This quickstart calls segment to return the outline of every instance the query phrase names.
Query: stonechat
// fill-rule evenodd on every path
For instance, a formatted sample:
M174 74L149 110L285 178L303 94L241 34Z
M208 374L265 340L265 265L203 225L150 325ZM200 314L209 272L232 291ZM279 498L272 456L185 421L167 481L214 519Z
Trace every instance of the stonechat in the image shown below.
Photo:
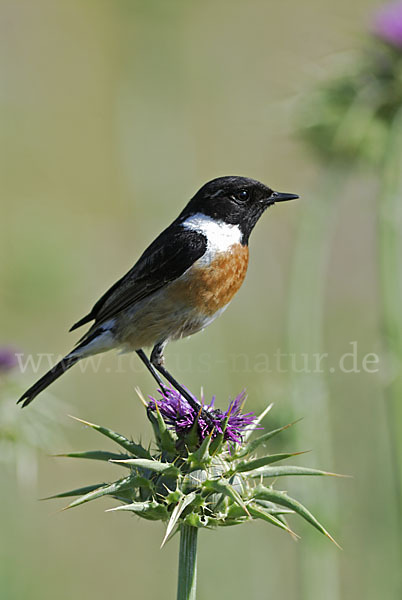
M78 342L74 349L24 393L18 401L25 407L49 385L77 362L87 357L113 349L136 352L160 385L162 375L185 396L193 406L199 407L195 400L173 377L164 366L163 352L167 343L193 334L205 328L224 311L244 281L249 259L248 241L253 228L267 208L277 203L299 198L294 194L276 192L258 181L244 177L226 176L209 181L198 191L175 220L152 242L132 268L99 299L88 314L72 326L70 331L93 321L89 329ZM145 354L144 348L153 348L149 360Z

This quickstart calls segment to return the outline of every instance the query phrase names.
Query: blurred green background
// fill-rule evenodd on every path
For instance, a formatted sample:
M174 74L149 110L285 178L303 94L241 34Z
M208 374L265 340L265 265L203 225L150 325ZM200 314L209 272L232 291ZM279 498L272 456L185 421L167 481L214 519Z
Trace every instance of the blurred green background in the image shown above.
M66 331L118 277L128 269L153 237L175 217L187 200L206 180L229 173L255 177L279 190L300 193L302 200L272 209L259 224L251 240L251 263L244 288L224 316L203 334L167 348L166 357L171 370L196 393L202 385L207 397L217 393L219 407L245 387L249 394L248 408L257 412L275 401L269 424L304 416L295 433L289 432L286 446L313 451L302 463L352 475L354 479L286 482L288 490L293 486L344 548L341 553L330 542L295 520L291 524L303 537L297 544L281 531L257 524L200 535L199 598L356 599L400 598L401 589L400 539L391 446L382 383L387 376L381 352L376 223L378 184L375 172L356 171L336 195L341 178L323 182L323 168L297 137L297 107L308 100L312 84L328 75L329 58L359 46L378 2L314 0L192 2L139 0L92 1L1 0L2 209L0 223L0 343L11 344L22 353L66 353L77 338ZM0 464L0 597L8 600L128 597L145 599L175 596L177 538L161 551L162 527L120 514L105 514L109 500L58 513L63 504L37 502L38 498L110 477L107 465L73 463L48 457L51 453L105 446L102 439L66 417L69 413L110 427L136 439L150 437L150 429L133 387L139 385L145 395L154 391L152 382L136 358L105 355L98 373L73 369L23 413L16 409L11 418L36 432L41 452L24 446L15 464ZM295 353L301 370L303 353L328 352L324 373L302 374L276 368L276 352ZM359 363L368 352L380 355L378 372L343 372L337 367L341 356L350 351L355 341ZM16 397L37 377L29 368L24 374L13 373L4 395ZM318 240L316 250L326 258L312 274L303 239ZM42 433L45 411L51 411L54 434L49 441ZM311 307L320 329L309 338ZM302 266L296 260L303 251Z

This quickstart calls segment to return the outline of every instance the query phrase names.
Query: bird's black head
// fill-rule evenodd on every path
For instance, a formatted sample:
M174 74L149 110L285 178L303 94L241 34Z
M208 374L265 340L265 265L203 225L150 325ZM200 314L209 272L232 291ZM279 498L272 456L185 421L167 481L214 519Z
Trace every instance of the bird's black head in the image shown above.
M243 236L242 242L246 245L250 234L258 220L266 209L277 202L299 198L294 194L288 194L276 192L258 181L249 178L236 176L227 176L214 179L205 184L190 201L178 218L182 220L193 214L200 213L229 224L234 224L239 226Z

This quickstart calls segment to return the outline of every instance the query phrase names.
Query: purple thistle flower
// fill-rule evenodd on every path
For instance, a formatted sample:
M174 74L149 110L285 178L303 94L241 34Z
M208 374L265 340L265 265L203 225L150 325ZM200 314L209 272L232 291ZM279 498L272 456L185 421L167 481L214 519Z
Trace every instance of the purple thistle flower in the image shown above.
M10 347L5 346L0 348L0 373L9 371L18 365L16 354L15 350Z
M155 411L157 406L168 427L175 430L178 437L185 437L191 430L195 422L197 422L200 441L204 439L212 432L213 438L222 433L226 441L233 443L241 443L243 433L250 428L256 419L255 413L242 413L241 409L246 398L245 391L241 392L235 399L230 402L228 409L224 412L214 407L215 395L212 399L210 404L205 404L202 399L203 410L208 412L212 418L207 421L203 415L203 411L196 412L182 395L173 388L166 388L158 391L161 396L159 400L151 397L148 407L151 411Z
M402 49L402 1L398 1L387 4L376 13L373 23L373 32L384 41L391 45Z

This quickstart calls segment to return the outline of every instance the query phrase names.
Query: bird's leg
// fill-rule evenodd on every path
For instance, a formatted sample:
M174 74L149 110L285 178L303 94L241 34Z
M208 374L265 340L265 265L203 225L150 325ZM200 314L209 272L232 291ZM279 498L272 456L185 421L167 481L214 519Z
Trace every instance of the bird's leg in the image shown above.
M139 357L142 361L150 373L157 383L161 388L161 390L163 390L165 386L158 372L152 363L150 362L145 353L142 349L140 349L136 351L136 352Z
M159 372L188 402L193 409L198 412L202 405L168 372L164 365L164 360L163 351L166 343L158 343L153 349L150 360L151 363ZM210 420L208 413L203 408L203 414L206 416L206 420Z

